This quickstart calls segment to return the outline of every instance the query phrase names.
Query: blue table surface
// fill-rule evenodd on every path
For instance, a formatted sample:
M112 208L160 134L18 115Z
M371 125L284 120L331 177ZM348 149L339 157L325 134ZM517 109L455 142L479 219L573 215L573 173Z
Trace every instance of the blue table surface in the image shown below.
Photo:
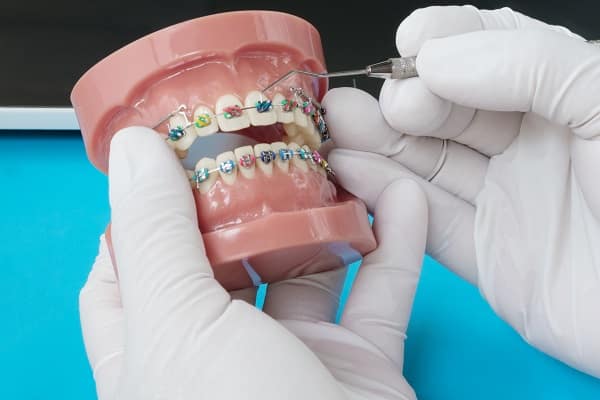
M0 280L0 399L95 399L94 384L83 347L78 314L78 293L85 280L97 250L97 239L109 220L106 178L88 163L80 136L76 133L0 132ZM421 399L600 399L600 381L576 371L528 346L512 329L497 317L474 288L449 272L430 258L426 258L416 298L406 346L405 374Z

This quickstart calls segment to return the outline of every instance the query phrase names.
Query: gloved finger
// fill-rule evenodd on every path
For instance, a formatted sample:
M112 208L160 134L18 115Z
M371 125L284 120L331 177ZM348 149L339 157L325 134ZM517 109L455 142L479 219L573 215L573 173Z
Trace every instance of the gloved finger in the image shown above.
M184 328L194 323L195 333L206 327L219 317L230 303L229 295L213 277L213 273L205 252L198 226L195 206L187 176L175 154L155 131L144 127L130 127L120 131L112 138L109 161L109 181L112 216L111 234L113 251L118 270L122 301L129 326L136 332L130 332L137 340L132 345L143 346L143 338L159 329L179 335L187 332Z
M322 103L327 112L325 116L327 124L336 147L377 153L395 159L419 175L426 176L432 173L440 156L442 147L442 140L434 138L406 136L390 127L383 117L376 99L366 92L352 88L337 88L329 91L324 98Z
M343 149L335 149L330 153L329 162L336 172L336 178L342 187L364 201L370 211L374 212L377 199L387 186L396 180L404 178L412 179L420 185L427 198L429 213L427 235L427 253L465 279L473 284L477 284L477 272L473 234L475 210L472 205L447 192L435 185L420 178L399 164L388 158L376 154ZM402 206L402 200L398 200L398 206Z
M356 333L376 346L402 369L404 354L404 340L424 256L428 221L428 214L426 197L416 182L404 179L392 183L386 187L376 200L374 215L374 230L378 245L377 249L365 257L348 299L340 324Z
M477 110L472 107L465 107L444 99L431 92L422 79L415 78L404 80L387 80L381 90L379 100L382 114L387 122L394 130L401 131L414 136L428 136L445 139L451 139L456 142L467 146L488 157L502 153L513 141L518 134L523 113L515 112L492 112L485 110Z
M257 292L257 287L251 287L249 288L241 289L229 292L230 296L232 300L242 300L252 305L255 305Z
M346 275L347 268L340 268L335 270L309 275L270 284L263 308L264 312L279 320L300 320L334 322L339 305L340 295Z
M575 138L572 145L571 152L571 157L574 173L577 180L581 187L581 192L593 215L600 221L600 185L598 185L598 178L597 174L600 169L600 138L593 140L584 140L580 138Z
M483 155L463 145L452 142L444 143L440 139L427 137L417 137L401 134L390 127L384 119L376 100L366 92L350 88L332 89L323 100L324 107L328 110L326 116L329 129L337 147L377 153L399 162L418 175L426 179L430 179L445 190L472 204L482 187L489 160Z
M96 384L99 399L114 399L122 368L124 347L124 319L119 290L116 278L104 236L100 238L99 252L88 278L79 295L80 316L83 336L87 354Z
M506 7L494 10L480 10L470 5L463 6L434 6L418 9L405 18L399 26L396 33L396 45L399 52L403 57L416 56L425 42L431 39L448 37L465 33L484 30L542 29L554 31L564 35L581 39L579 35L573 33L564 27L547 24Z
M430 40L424 44L417 59L417 67L421 78L430 90L440 96L461 105L495 111L510 111L533 112L551 121L571 128L574 133L585 139L598 136L600 129L600 108L595 96L600 90L600 52L597 47L566 35L548 30L511 30L507 31L481 31L440 39Z
M474 111L477 106L469 107L454 104L448 99L441 99L438 93L420 79L389 80L384 83L380 97L383 113L386 119L394 129L415 135L424 135L445 138L451 138L488 156L499 154L510 144L518 132L521 116L516 113L498 115ZM418 54L424 43L431 39L448 37L481 30L516 29L535 29L558 32L566 36L581 38L562 27L549 25L507 8L496 10L479 10L472 6L452 6L444 7L434 6L415 11L400 24L396 34L396 42L398 50L402 56L413 56Z

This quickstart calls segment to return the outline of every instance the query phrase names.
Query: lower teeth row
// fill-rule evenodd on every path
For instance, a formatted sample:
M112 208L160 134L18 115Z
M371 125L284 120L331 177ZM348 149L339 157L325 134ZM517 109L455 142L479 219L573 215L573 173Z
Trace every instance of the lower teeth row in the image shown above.
M335 175L333 171L326 160L315 150L311 152L307 150L301 149L294 150L288 149L280 149L277 153L272 150L261 151L259 157L263 163L268 164L278 158L283 161L291 160L294 157L298 157L302 160L308 160L314 164L318 165L326 171L331 176ZM246 154L237 161L231 159L223 161L214 169L202 168L197 168L190 179L198 185L207 180L211 174L220 172L226 174L231 174L238 165L244 168L251 168L254 164L256 160L255 156L251 154Z

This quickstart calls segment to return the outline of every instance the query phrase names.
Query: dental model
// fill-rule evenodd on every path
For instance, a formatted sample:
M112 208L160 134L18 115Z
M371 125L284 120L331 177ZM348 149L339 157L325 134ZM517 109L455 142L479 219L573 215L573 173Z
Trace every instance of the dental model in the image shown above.
M75 85L71 97L80 125L89 159L101 171L106 172L110 139L121 129L132 126L152 127L177 154L187 172L199 217L198 222L215 276L226 289L232 290L337 268L356 260L376 247L364 204L332 183L333 172L319 152L319 146L330 137L319 101L327 89L327 81L296 76L263 93L262 88L291 69L324 72L323 54L318 32L306 21L284 13L261 11L244 11L202 17L172 26L142 38L115 52L91 68Z

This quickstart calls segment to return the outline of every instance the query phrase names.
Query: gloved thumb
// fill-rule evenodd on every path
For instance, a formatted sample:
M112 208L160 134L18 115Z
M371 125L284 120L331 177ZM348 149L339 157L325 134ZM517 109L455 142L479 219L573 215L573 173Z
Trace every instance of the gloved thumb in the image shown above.
M119 290L104 235L100 239L99 252L86 282L80 293L79 299L81 326L86 350L96 383L98 398L101 400L114 398L122 369L125 344L124 319Z
M550 30L534 29L479 31L437 39L431 39L424 43L417 58L417 69L421 78L429 90L441 97L464 106L494 111L509 111L532 112L554 122L571 128L575 134L587 139L600 134L600 110L597 106L596 94L600 92L600 48L574 37Z
M181 327L193 320L199 329L215 320L230 301L229 296L213 277L213 273L205 252L197 221L195 205L188 179L175 154L154 130L143 127L131 127L118 131L111 143L109 162L109 183L112 218L111 234L114 259L118 271L122 302L128 327L139 330L135 336L139 339L146 333L162 329L167 320L172 327Z

